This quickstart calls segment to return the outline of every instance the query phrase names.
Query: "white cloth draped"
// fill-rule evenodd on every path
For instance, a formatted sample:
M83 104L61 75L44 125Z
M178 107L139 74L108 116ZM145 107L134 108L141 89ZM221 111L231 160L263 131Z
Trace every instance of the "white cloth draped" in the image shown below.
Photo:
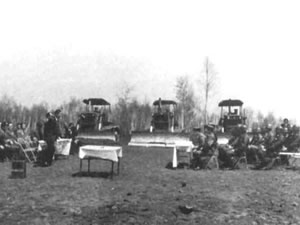
M79 149L79 158L82 159L89 157L93 157L98 158L110 160L116 162L120 161L119 160L119 157L122 157L122 147L120 146L108 146L90 145L84 145L86 146L81 146Z

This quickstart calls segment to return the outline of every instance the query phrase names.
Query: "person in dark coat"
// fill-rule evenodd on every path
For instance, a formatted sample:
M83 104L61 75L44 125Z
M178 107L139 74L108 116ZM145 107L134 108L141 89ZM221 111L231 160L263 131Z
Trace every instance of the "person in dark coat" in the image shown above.
M54 114L56 125L56 130L58 137L62 138L61 137L63 136L63 131L62 133L63 129L63 125L61 121L61 114L60 116L61 111L62 110L59 109L55 110Z
M36 123L37 135L38 140L44 140L43 127L43 123L40 121L39 121Z
M55 151L55 145L56 141L60 135L59 131L58 131L56 119L53 114L52 115L49 111L46 115L47 120L45 124L44 125L44 138L47 144L47 146L43 159L42 166L49 166L52 164L53 158Z

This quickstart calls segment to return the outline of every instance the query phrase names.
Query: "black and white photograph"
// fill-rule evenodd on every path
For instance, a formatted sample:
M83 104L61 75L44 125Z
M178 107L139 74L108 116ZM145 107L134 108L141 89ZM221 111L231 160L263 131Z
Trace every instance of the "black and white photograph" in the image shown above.
M0 224L7 225L206 225L300 225L300 106L298 102L300 79L300 3L295 0L286 1L280 0L227 0L151 0L52 0L0 1L0 214Z

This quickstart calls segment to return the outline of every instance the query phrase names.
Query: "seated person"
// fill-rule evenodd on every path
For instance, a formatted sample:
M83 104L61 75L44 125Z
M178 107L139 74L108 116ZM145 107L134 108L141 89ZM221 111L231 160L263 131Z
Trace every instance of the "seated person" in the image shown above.
M275 131L275 136L271 143L265 144L266 150L264 151L258 151L258 156L260 160L260 164L255 168L259 169L261 168L268 169L272 168L276 158L279 154L280 151L282 150L285 139L284 138L283 131L282 127L277 127Z
M14 128L13 123L9 122L5 128L5 132L8 138L14 140L18 139L17 138L17 137L14 132Z
M286 139L284 145L286 148L287 152L298 152L300 147L300 131L299 127L295 126L294 125L291 129L290 133Z
M194 130L194 131L191 136L190 139L195 147L193 150L193 156L192 163L191 167L194 168L200 168L201 162L199 161L200 159L200 155L202 151L205 141L206 136L204 134L199 128L198 130Z
M249 142L250 142L249 137L247 133L247 127L244 125L243 124L240 128L240 135L238 140L235 146L233 146L235 150L234 153L234 155L238 157L245 156L248 148Z
M241 157L246 155L246 152L248 147L249 141L249 137L247 133L247 129L245 125L240 125L232 130L232 137L229 141L227 145L222 147L223 148L219 148L219 159L224 163L224 167L228 167L233 169L236 163L237 159Z
M6 158L10 160L15 157L19 157L20 155L20 147L17 143L17 139L12 130L12 124L10 125L6 122L5 121L1 123L0 145L0 148L3 154L2 155L2 159L4 159Z
M214 133L214 126L210 125L205 125L204 130L204 142L202 138L202 143L196 151L194 151L194 155L193 157L195 160L195 168L205 168L205 166L208 162L210 158L214 155L218 156L217 139L217 138L215 134Z
M25 135L24 131L22 127L22 123L18 123L17 125L16 136L18 138L23 138Z
M221 162L221 167L227 167L232 168L233 166L232 156L234 152L234 147L237 143L239 139L240 133L239 127L236 127L231 130L231 136L226 145L220 145L219 148L219 159Z
M255 129L253 129L253 136L249 144L247 151L247 158L249 162L259 162L258 155L257 155L259 150L265 147L262 145L264 144L264 140L262 134L261 135L261 130L259 127Z

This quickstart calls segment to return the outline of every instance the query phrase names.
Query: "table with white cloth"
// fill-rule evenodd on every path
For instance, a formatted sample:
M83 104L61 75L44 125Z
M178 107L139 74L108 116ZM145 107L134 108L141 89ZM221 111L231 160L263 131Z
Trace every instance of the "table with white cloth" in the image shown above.
M111 173L111 178L113 177L114 169L114 164L116 161L117 165L117 174L119 174L120 164L120 159L122 156L122 147L120 146L111 146L91 145L84 145L79 148L79 153L78 155L80 159L80 173L82 170L82 161L84 160L88 160L88 174L90 171L90 160L95 159L106 160L112 162Z
M282 156L287 156L289 161L289 165L292 166L296 166L297 161L300 160L300 152L279 152L279 155Z
M191 162L192 158L192 150L194 146L193 145L191 142L182 142L178 143L174 143L174 145L170 147L173 147L173 157L172 164L173 168L177 168L178 164L178 151L180 148L181 152L182 150L186 153L189 158L189 162Z

